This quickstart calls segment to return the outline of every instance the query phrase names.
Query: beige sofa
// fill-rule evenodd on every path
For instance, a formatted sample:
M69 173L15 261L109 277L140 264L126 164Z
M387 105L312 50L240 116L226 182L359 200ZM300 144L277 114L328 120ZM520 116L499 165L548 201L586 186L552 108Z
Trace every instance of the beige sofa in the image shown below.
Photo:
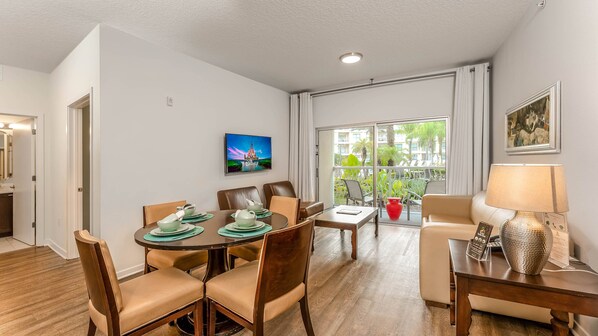
M494 225L493 234L497 234L501 224L514 216L514 212L509 210L495 208L485 205L485 191L472 196L424 195L422 202L422 224L419 249L420 257L419 267L420 283L420 294L428 305L449 304L449 261L448 238L468 240L472 238L479 222L483 221ZM471 295L470 300L473 309L504 315L542 322L549 323L551 317L549 309Z

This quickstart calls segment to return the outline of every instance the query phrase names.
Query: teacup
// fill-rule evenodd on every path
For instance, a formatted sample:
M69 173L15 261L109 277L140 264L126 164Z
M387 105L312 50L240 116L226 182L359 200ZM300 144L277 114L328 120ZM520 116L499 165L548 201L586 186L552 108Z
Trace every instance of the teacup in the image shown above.
M263 204L258 202L254 202L254 203L247 206L247 210L251 211L255 211L258 212L263 210Z
M257 216L256 217L255 212L246 210L238 210L235 215L235 220L236 224L240 227L250 227L255 225L256 220Z
M196 209L196 208L195 204L186 204L183 206L179 206L178 205L177 210L184 210L184 215L187 216L193 215Z
M178 230L181 226L182 220L180 219L177 220L175 216L174 220L171 216L169 216L157 222L158 227L159 227L162 232L172 232Z

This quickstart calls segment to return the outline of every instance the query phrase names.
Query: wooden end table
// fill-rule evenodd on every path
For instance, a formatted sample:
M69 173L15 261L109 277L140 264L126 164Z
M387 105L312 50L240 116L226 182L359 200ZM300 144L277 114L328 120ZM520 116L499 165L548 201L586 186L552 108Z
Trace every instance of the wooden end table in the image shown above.
M450 265L450 322L453 326L456 322L456 336L462 336L469 335L469 328L471 324L471 307L468 296L472 294L503 300L543 307L551 309L553 334L557 336L564 336L569 335L569 313L574 313L591 316L598 317L598 275L581 272L550 272L544 271L539 275L526 275L511 270L502 252L493 252L488 261L478 261L466 255L467 241L461 240L449 239ZM545 269L556 270L560 268L548 262ZM591 271L589 267L579 268Z
M339 229L342 230L350 230L352 233L351 239L352 247L351 259L357 259L358 230L366 223L373 219L375 224L375 236L378 237L378 208L372 207L353 206L344 205L332 208L325 211L321 214L314 217L316 226ZM347 214L338 214L342 210L360 211L361 212L355 215Z

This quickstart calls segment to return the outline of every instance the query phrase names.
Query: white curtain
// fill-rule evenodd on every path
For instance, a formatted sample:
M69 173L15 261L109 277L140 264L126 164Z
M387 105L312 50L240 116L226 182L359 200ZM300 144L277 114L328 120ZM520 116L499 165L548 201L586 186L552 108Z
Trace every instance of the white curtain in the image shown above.
M454 108L450 128L449 159L447 173L447 193L453 195L470 195L486 189L489 170L489 82L489 63L459 68L456 73Z
M290 128L289 133L290 137L289 160L289 179L293 185L299 198L304 201L315 201L315 132L313 122L313 116L312 99L309 93L304 93L291 95L290 106Z

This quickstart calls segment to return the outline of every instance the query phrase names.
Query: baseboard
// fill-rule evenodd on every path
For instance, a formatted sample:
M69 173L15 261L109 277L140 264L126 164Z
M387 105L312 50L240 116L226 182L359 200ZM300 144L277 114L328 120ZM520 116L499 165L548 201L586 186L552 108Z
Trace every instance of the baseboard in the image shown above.
M67 259L67 251L61 247L52 240L51 239L47 239L45 244L57 254L63 258L63 259Z
M589 332L588 332L582 327L581 327L577 321L574 321L574 325L571 331L574 336L590 336Z
M143 272L144 268L144 264L140 264L117 272L117 277L118 279L122 279L129 276L133 275L137 273Z

